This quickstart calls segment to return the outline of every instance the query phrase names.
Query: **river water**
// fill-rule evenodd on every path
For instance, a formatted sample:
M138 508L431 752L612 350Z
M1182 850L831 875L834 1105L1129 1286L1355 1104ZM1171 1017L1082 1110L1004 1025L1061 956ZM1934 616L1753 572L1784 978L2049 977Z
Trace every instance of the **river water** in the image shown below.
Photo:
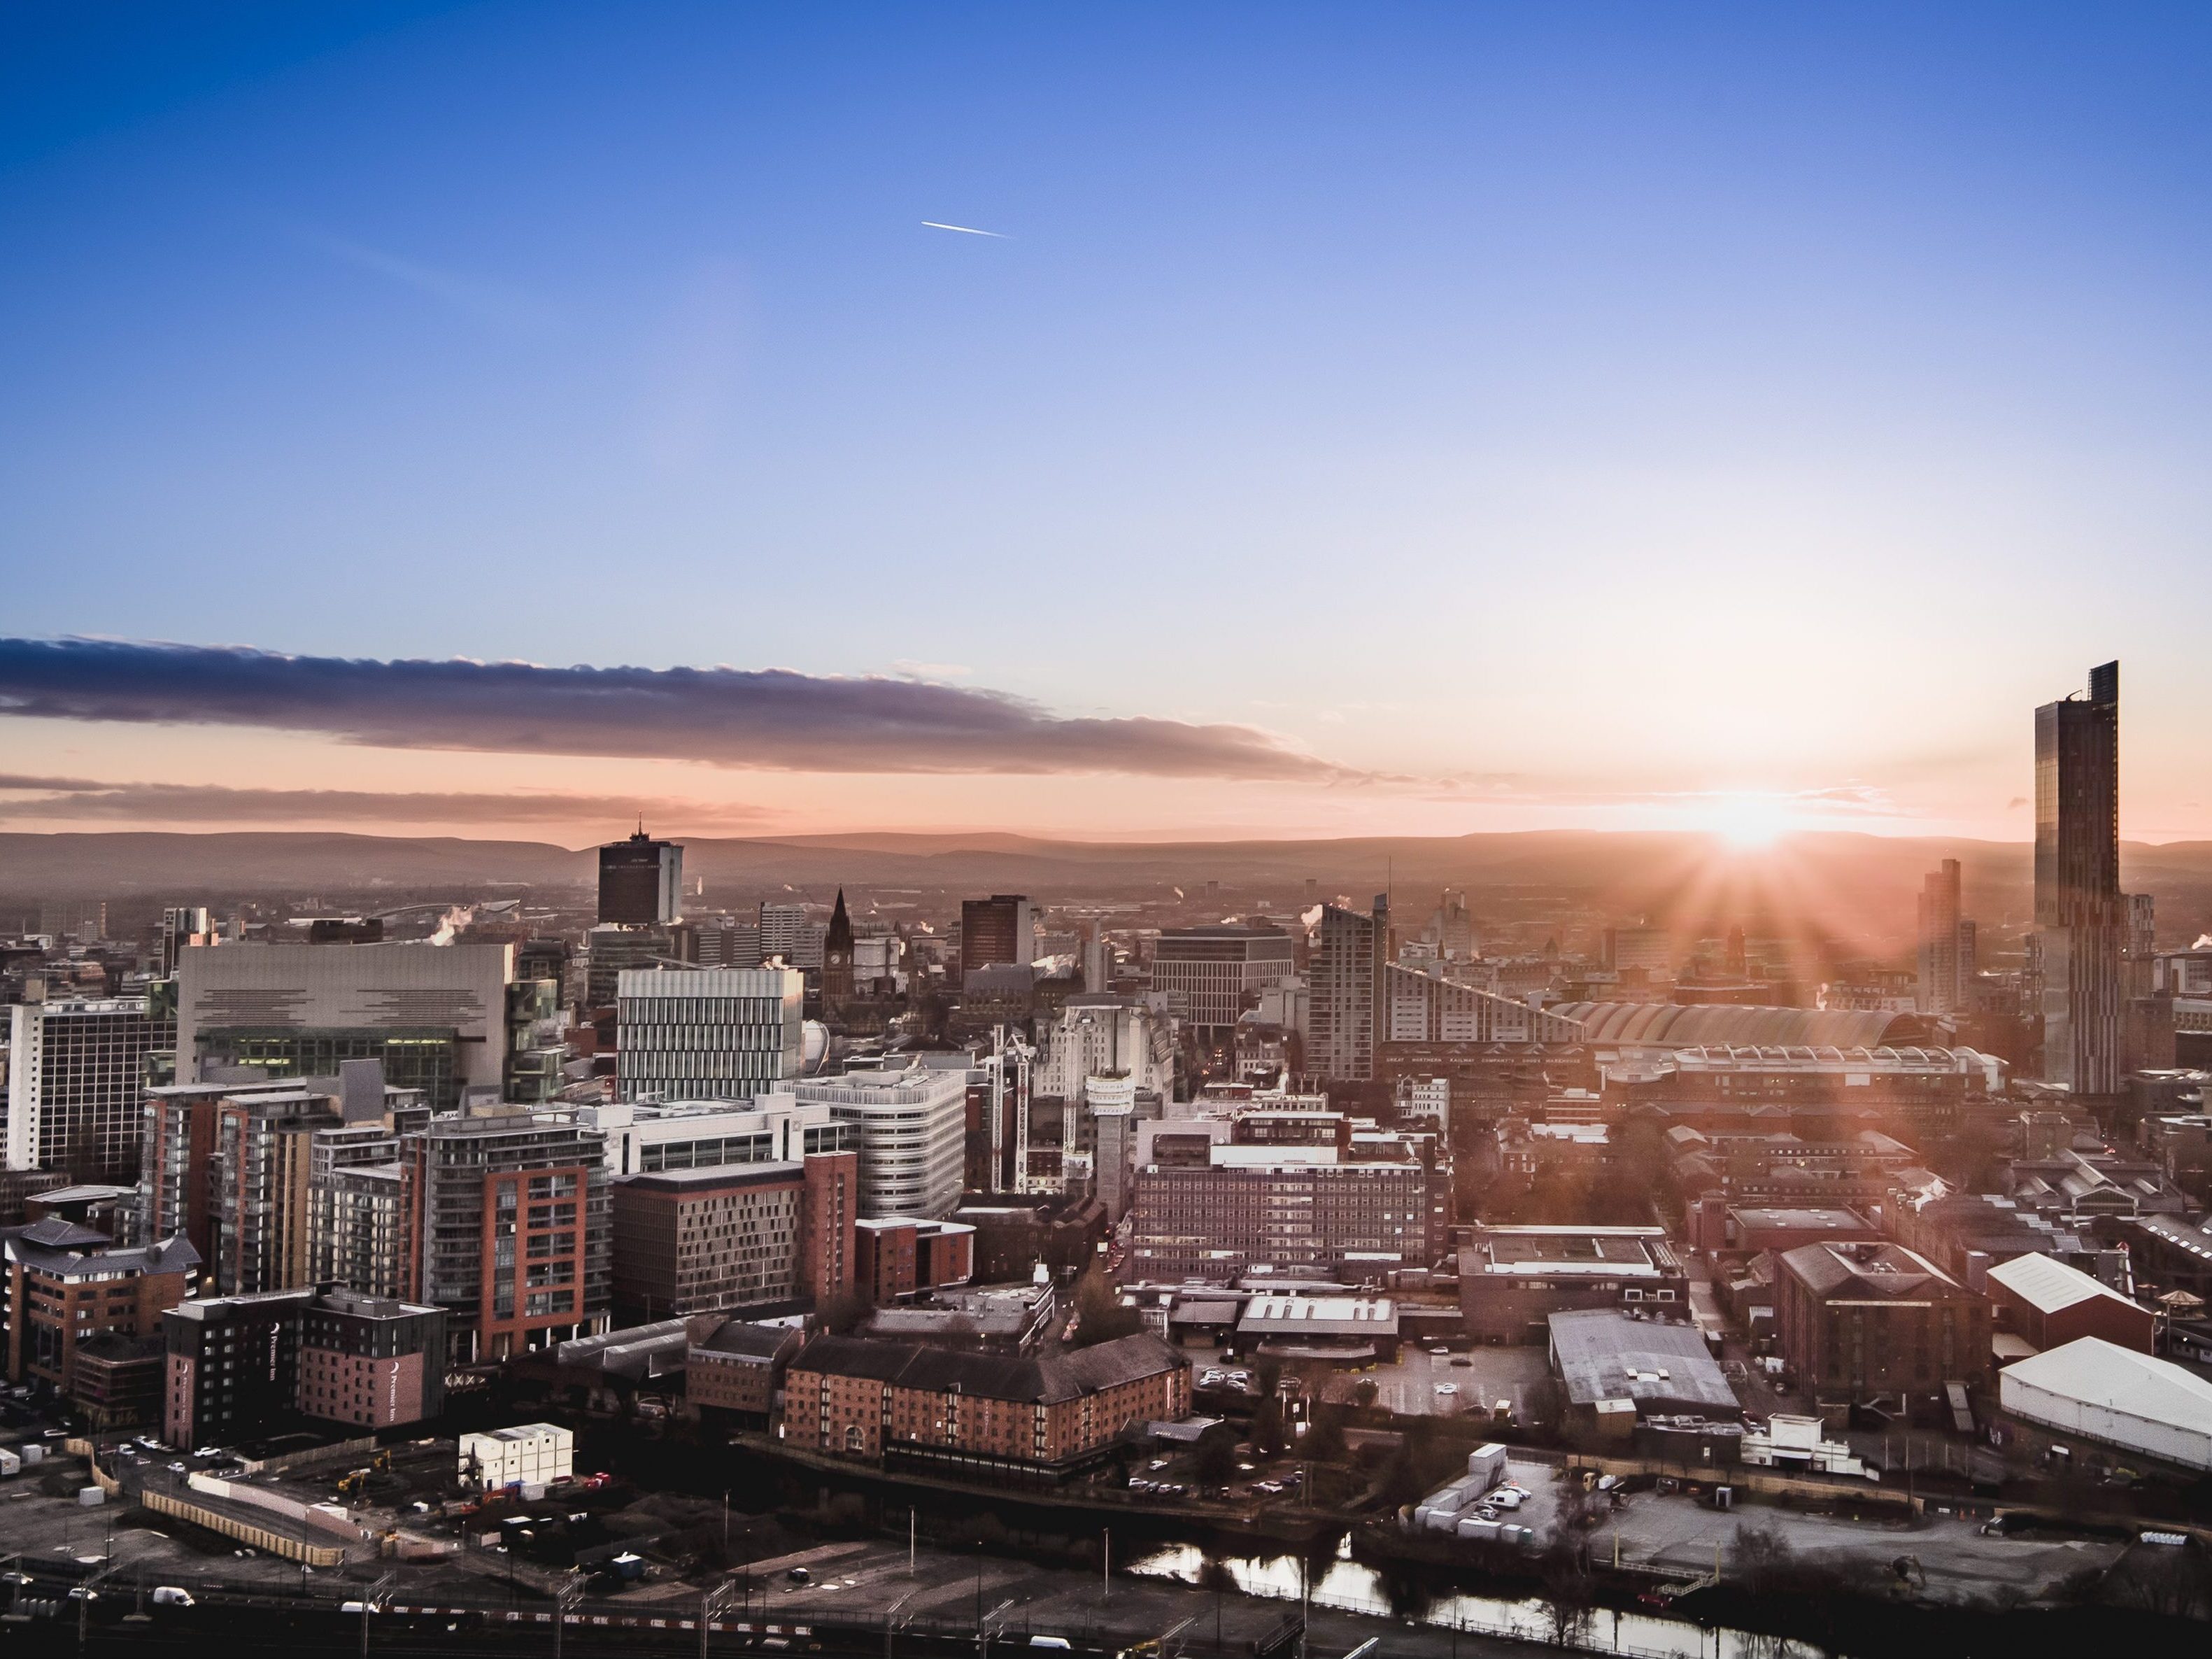
M1311 1602L1332 1608L1477 1633L1550 1643L1554 1638L1549 1616L1541 1601L1458 1593L1434 1596L1396 1591L1382 1573L1351 1558L1349 1535L1339 1542L1335 1557L1310 1586ZM1638 1659L1781 1659L1772 1639L1731 1629L1707 1630L1693 1623L1643 1613L1598 1608L1571 1644L1589 1653L1633 1655ZM1301 1561L1296 1555L1216 1556L1212 1559L1228 1570L1239 1590L1249 1595L1295 1601L1300 1598ZM1209 1553L1197 1545L1176 1544L1155 1548L1129 1561L1122 1570L1133 1575L1171 1579L1194 1585L1204 1583Z

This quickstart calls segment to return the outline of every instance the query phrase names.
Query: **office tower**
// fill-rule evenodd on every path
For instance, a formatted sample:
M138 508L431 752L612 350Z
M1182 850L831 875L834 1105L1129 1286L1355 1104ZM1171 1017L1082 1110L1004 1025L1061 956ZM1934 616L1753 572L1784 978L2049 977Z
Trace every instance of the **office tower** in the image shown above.
M822 965L826 929L813 921L806 906L762 903L758 912L758 947L762 962L780 957L786 966L804 970L818 969Z
M1448 888L1443 890L1431 927L1440 954L1449 960L1468 960L1475 955L1473 923L1464 891Z
M601 846L599 851L599 922L623 926L647 926L673 923L681 916L683 846L649 838L642 828L624 841Z
M854 938L842 890L840 887L824 937L822 984L822 1003L825 1016L832 1016L853 1000L854 989Z
M175 1046L175 1024L167 1003L142 996L94 1000L28 1000L11 1007L5 1120L0 1126L0 1144L9 1169L61 1168L81 1180L129 1182L137 1180L143 1131L142 1103L153 1055Z
M1938 871L1925 877L1918 903L1918 941L1916 1008L1923 1013L1951 1013L1968 1011L1975 972L1975 933L1973 922L1962 917L1960 866L1957 860L1943 860Z
M1108 1091L1093 1085L1089 1101L1095 1144L1094 1164L1097 1196L1111 1223L1118 1223L1129 1207L1134 1170L1136 1110L1131 1089L1124 1097L1109 1101Z
M790 1093L802 1104L827 1104L834 1119L853 1126L859 1138L861 1218L908 1217L943 1219L958 1206L963 1183L967 1108L967 1070L915 1066L901 1072L853 1073L833 1078L800 1079L789 1085Z
M857 1258L858 1158L853 1152L813 1153L799 1160L663 1170L617 1180L611 1187L612 1267L616 1316L624 1322L646 1322L698 1312L740 1310L808 1300L819 1306L851 1291Z
M1324 905L1311 964L1308 1068L1330 1081L1367 1081L1375 1078L1382 973L1390 958L1388 896L1377 894L1372 915L1365 915L1333 905Z
M614 1006L618 1000L620 978L624 973L642 969L696 966L692 957L700 939L690 927L624 927L600 924L586 935L583 1007L592 1011Z
M2042 705L2035 714L2035 934L2033 954L2044 1024L2044 1080L2085 1097L2114 1097L2123 1089L2124 956L2127 939L2127 908L2119 886L2118 812L2118 665L2115 660L2091 670L2087 696Z
M459 1364L496 1361L605 1329L611 1297L608 1187L602 1137L566 1113L506 1113L439 1117L402 1139L404 1296L447 1310L449 1358Z
M377 1059L393 1086L422 1090L436 1110L507 1097L511 1060L550 1058L533 1032L509 1017L514 946L508 944L404 942L362 945L278 944L187 947L182 952L178 977L178 1082L208 1081L215 1067L247 1067L271 1078L334 1077L348 1059Z
M182 950L189 945L211 942L212 933L209 910L204 906L167 907L163 913L159 976L168 979L175 974Z
M1249 927L1220 925L1162 932L1155 945L1152 990L1167 995L1169 1008L1198 1032L1202 1040L1212 1040L1234 1028L1242 1012L1256 1003L1260 992L1296 977L1294 948L1287 933L1273 927Z
M986 899L964 900L962 906L961 964L963 974L994 966L1030 967L1035 960L1035 921L1029 898L1018 895L996 895Z
M618 982L618 1095L626 1101L748 1100L803 1069L804 977L793 969L651 969L624 971Z
M701 918L693 923L697 940L697 966L704 967L752 968L763 961L757 915L742 917L723 915Z
M1120 1074L1128 1077L1135 1089L1170 1097L1175 1087L1174 1039L1170 1022L1142 997L1086 993L1068 996L1054 1019L1038 1021L1039 1049L1032 1072L1032 1094L1073 1102L1083 1097L1085 1081L1092 1076Z

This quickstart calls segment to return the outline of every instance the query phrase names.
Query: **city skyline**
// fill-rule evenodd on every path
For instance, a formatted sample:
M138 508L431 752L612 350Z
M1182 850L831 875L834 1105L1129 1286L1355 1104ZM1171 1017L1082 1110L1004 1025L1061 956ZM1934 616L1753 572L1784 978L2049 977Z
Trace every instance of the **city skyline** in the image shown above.
M676 5L604 14L489 6L228 13L198 26L14 22L0 152L0 520L16 641L100 641L110 654L61 690L0 648L1 828L323 827L599 841L639 814L678 834L997 830L1112 840L1692 828L1753 846L1793 829L2029 840L2032 745L2017 713L2062 694L2081 662L2130 660L2122 826L2136 842L2212 836L2196 712L2212 690L2185 593L2203 544L2207 220L2198 173L2212 25L2191 11L1882 11L1829 20L1727 7L1607 21L1486 9L1219 11L1204 18L754 14ZM592 743L456 741L424 685L457 661L706 684L724 701ZM258 711L198 702L183 655L380 665L343 720L265 683ZM130 710L28 712L127 678L145 696ZM751 746L709 742L741 692Z

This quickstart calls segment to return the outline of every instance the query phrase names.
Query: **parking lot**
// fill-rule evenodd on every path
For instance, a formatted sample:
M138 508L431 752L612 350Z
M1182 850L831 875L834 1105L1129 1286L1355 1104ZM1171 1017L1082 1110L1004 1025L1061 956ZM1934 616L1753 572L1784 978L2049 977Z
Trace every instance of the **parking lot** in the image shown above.
M1323 1395L1330 1401L1349 1401L1363 1379L1376 1384L1376 1406L1407 1416L1456 1416L1467 1412L1491 1412L1498 1401L1510 1401L1514 1415L1527 1419L1526 1392L1548 1376L1545 1351L1537 1347L1475 1347L1438 1355L1419 1345L1407 1344L1396 1363L1331 1376Z

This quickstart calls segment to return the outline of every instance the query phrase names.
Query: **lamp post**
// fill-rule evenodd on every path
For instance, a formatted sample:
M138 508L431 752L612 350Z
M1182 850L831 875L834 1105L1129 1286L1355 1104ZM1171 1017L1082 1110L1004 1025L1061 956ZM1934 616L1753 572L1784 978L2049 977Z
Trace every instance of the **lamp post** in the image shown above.
M563 1581L556 1590L554 1651L555 1659L560 1659L562 1652L566 1624L570 1610L581 1597L585 1589L585 1581L572 1572L572 1576Z
M732 1581L726 1579L702 1594L699 1626L700 1659L708 1659L709 1634L712 1623L718 1615L726 1611L738 1586Z
M364 1594L362 1601L362 1623L360 1645L361 1659L368 1659L369 1643L369 1614L378 1607L381 1598L395 1581L396 1574L386 1572Z

